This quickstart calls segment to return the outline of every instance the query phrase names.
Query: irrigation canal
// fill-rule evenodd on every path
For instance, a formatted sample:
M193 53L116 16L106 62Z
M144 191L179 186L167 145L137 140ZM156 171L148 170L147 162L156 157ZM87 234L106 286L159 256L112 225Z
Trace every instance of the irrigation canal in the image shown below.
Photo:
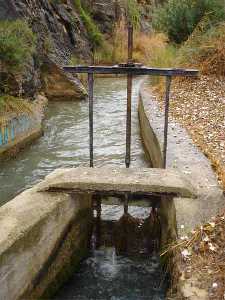
M48 108L44 126L45 135L38 140L18 155L16 159L4 162L1 166L0 175L0 206L11 199L17 194L38 182L55 169L64 167L89 166L88 133L88 101L80 102L50 102ZM61 289L54 299L101 300L105 299L118 300L128 300L147 299L158 300L165 299L165 287L162 283L162 276L157 256L132 258L116 256L113 248L104 247L93 251L89 258L82 263L80 271ZM124 166L126 115L126 78L98 78L95 83L94 118L94 136L95 166L114 165ZM140 80L134 80L134 89L132 136L132 154L131 167L148 167L142 146L139 131L137 108L138 91ZM103 209L103 216L107 219L119 219L122 214L122 207L112 206ZM146 213L146 209L134 207L130 212L133 216L144 217Z

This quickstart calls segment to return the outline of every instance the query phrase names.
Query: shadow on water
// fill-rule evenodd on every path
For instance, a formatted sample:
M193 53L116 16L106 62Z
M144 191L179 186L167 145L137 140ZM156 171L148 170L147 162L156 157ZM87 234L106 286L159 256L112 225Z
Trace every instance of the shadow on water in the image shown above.
M118 249L114 248L115 241L118 237L116 230L123 214L123 208L117 205L111 206L102 205L102 212L101 226L100 233L96 228L92 237L92 248L89 258L81 263L79 271L73 274L72 278L63 286L54 298L56 300L107 300L140 300L144 299L155 300L164 300L166 296L166 292L168 285L168 279L161 269L159 257L156 250L150 253L143 249L143 243L140 243L141 230L139 229L136 238L132 233L128 233L129 238L132 242L132 248L129 249L127 254L118 254ZM129 207L129 215L135 222L138 220L138 228L141 223L143 227L151 212L151 208ZM100 245L96 249L97 241L100 238ZM123 232L123 227L118 229ZM96 237L97 231L100 236ZM138 243L134 242L135 238ZM141 245L141 249L137 247Z
M160 260L156 250L151 252L143 248L143 243L140 243L140 238L141 230L139 230L136 237L129 233L129 238L132 242L132 249L125 255L118 254L118 250L114 246L119 233L115 231L123 214L123 208L118 205L109 206L103 205L102 210L101 227L100 231L95 229L92 238L92 248L89 258L81 263L80 268L60 290L54 297L55 300L109 300L164 300L166 297L166 293L168 286L168 279L166 275L163 271L160 265ZM129 208L129 216L140 223L143 227L148 219L151 212L151 208L143 208L133 206ZM133 242L135 238L139 243ZM118 229L123 232L123 227ZM100 234L99 238L95 235ZM100 239L100 243L96 240ZM141 249L137 247L141 245Z

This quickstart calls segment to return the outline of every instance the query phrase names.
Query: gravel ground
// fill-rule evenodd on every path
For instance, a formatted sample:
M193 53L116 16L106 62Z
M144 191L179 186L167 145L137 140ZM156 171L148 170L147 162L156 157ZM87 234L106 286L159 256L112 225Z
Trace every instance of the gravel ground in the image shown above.
M225 214L222 213L203 225L194 229L189 235L182 236L175 246L171 246L170 250L176 252L176 262L179 266L179 269L182 273L182 286L180 286L182 293L169 295L168 299L179 300L189 299L210 300L225 300L225 253L224 249L225 241Z
M172 118L179 122L182 126L186 128L192 139L195 143L211 161L212 165L218 176L219 181L225 191L225 78L218 78L211 76L201 76L201 79L177 80L173 83L171 94L171 109L170 111ZM225 259L224 255L225 243L225 229L224 212L203 225L195 228L188 236L184 234L178 241L175 247L180 255L181 259L180 266L184 273L184 279L187 295L189 292L189 299L196 299L191 292L206 292L202 299L219 300L225 299ZM155 97L163 108L163 98ZM175 295L172 299L181 299Z
M216 171L220 182L225 190L225 77L221 78L201 76L200 79L176 80L173 84L171 94L171 107L170 112L172 117L180 123L186 128L194 142L212 162L212 166ZM162 108L163 103L163 98L158 99Z
M225 199L223 196L223 191L220 187L216 176L211 166L210 161L206 158L202 152L193 142L186 129L177 121L171 118L169 123L168 136L167 167L176 169L182 173L184 173L197 192L197 199L175 198L174 200L177 213L177 218L178 230L181 225L184 225L186 233L187 232L193 229L193 228L206 222L213 216L221 212L224 207ZM162 149L163 145L164 125L164 113L160 109L157 101L158 97L153 97L152 92L152 88L147 81L143 83L141 90L141 97L146 116L148 119Z

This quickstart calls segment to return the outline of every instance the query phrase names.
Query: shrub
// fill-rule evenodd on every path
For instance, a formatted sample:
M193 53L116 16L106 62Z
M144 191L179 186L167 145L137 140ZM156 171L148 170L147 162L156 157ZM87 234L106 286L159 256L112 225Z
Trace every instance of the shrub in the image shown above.
M188 39L189 35L193 32L198 23L207 15L209 19L209 26L213 25L220 21L225 19L225 7L224 0L168 0L168 2L158 8L154 11L153 18L153 26L158 30L165 32L168 36L170 40L177 43L181 43Z
M87 30L88 35L94 47L94 48L100 46L101 46L103 39L102 35L98 28L94 22L91 17L86 10L85 11L81 4L81 0L74 0L75 7L76 7L85 26Z
M200 23L193 33L189 38L182 46L179 51L178 59L178 63L183 66L190 65L198 67L206 74L225 75L225 22L221 22L221 23L215 26L211 26L206 32L202 31L202 27L204 27L204 24Z
M8 70L13 70L20 71L25 66L27 62L35 51L35 40L36 42L35 36L32 31L29 27L27 23L21 20L14 21L0 21L0 63Z
M140 24L140 19L141 17L140 12L140 8L136 0L126 0L127 9L127 13L128 17L132 23L135 28L138 28Z
M134 30L134 42L133 55L134 61L139 62L146 64L150 63L155 66L164 66L161 56L162 56L162 53L167 51L168 39L165 35L161 33L157 34L149 34L141 32L138 30ZM127 44L127 27L125 22L126 21L122 20L115 26L113 35L111 40L104 42L102 47L96 51L94 56L95 64L113 64L117 63L126 62L128 57ZM171 46L171 50L175 48ZM162 57L166 58L166 54ZM167 59L171 61L171 58Z

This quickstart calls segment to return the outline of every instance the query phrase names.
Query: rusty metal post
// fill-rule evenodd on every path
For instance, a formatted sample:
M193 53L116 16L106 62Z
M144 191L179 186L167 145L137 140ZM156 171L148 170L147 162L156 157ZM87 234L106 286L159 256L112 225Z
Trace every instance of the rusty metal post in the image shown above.
M132 75L130 74L128 74L127 79L127 112L126 131L126 157L125 161L126 165L126 169L130 167L131 153L131 117L132 111L131 107L132 91Z
M98 198L96 201L96 210L97 214L96 219L96 249L98 249L101 245L101 211L102 213L101 206L101 198Z
M170 93L172 78L172 76L167 76L166 79L166 87L165 104L165 116L164 133L164 141L163 158L163 167L166 168L167 158L167 152L168 136L168 132L169 114L170 97Z
M131 22L129 22L128 25L128 64L133 63L133 60L132 62L133 58L133 26Z
M124 203L124 214L127 215L128 213L128 209L129 195L127 194L125 194Z
M94 166L93 161L94 150L93 149L93 91L94 81L94 77L93 73L88 73L88 86L89 104L89 143L90 161L90 167L92 167Z
M131 110L132 104L132 74L128 74L127 77L127 111L126 130L126 156L125 160L126 168L129 168L130 166L131 154L131 120L132 108ZM133 27L131 23L129 21L128 28L128 65L131 64L132 64L133 54Z

